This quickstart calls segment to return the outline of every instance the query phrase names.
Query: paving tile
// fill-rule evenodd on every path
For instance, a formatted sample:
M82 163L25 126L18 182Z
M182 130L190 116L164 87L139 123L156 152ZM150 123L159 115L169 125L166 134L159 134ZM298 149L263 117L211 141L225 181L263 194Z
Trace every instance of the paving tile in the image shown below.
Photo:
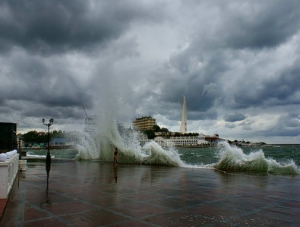
M0 219L4 211L4 209L8 201L8 199L4 198L6 199L0 199Z
M63 218L71 223L72 225L77 226L88 226L90 227L104 225L120 222L128 219L112 212L107 211L103 210L95 210L91 211L79 213L78 213L71 215L64 216Z
M273 218L259 214L251 214L241 217L232 219L231 222L238 226L255 226L253 227L260 226L280 227L284 227L299 226L299 222L294 224L291 222L287 220L285 220Z
M139 221L123 221L125 222L121 222L116 224L108 225L111 227L122 227L126 226L135 227L153 227L153 224L151 223L146 223Z
M72 213L77 212L81 212L83 211L97 209L93 205L87 204L80 202L76 201L73 201L69 202L63 202L54 204L50 204L49 206L43 208L46 210L54 214L58 215Z
M201 215L193 214L185 212L171 212L169 213L159 214L155 216L151 217L145 218L145 222L146 221L156 224L160 226L167 226L165 227L172 226L203 226L208 224L213 223L213 221Z
M184 200L180 198L175 198L171 197L173 198L165 198L152 200L149 202L153 205L155 205L172 209L182 208L187 207L194 205L199 204L199 200Z
M210 204L206 204L194 206L186 209L182 209L182 211L191 214L200 215L209 219L214 220L224 221L234 217L241 214L245 213L245 211L238 209L230 209L226 207L222 206L222 203L214 203Z
M85 201L90 203L96 205L104 207L108 207L115 206L122 204L127 204L132 203L132 200L129 200L125 198L126 197L119 195L120 196L113 195L115 196L109 196L97 198L98 197L90 198L85 198Z
M297 214L293 213L295 212L291 210L290 211L277 209L275 208L274 210L271 206L271 208L264 210L260 211L260 215L263 215L264 217L277 218L275 219L286 220L295 223L299 223L300 226L300 218L299 213Z
M289 200L282 201L281 204L282 206L294 208L300 208L300 200L298 201L293 200L289 199ZM299 193L300 195L300 192Z
M0 222L0 226L56 226L125 226L204 226L208 227L217 226L299 226L300 220L300 199L299 184L300 176L286 177L271 175L262 176L241 174L227 174L212 170L136 165L120 165L117 170L118 178L116 183L114 177L115 172L111 165L107 163L82 161L60 162L52 162L49 184L49 191L46 193L46 181L45 164L37 162L28 164L25 178L18 178L18 182L14 186Z
M138 203L134 202L129 204L118 206L112 208L113 210L133 217L138 217L142 218L142 217L156 214L166 212L170 210L169 208L165 208L149 204L143 203Z
M57 193L49 193L49 195L46 195L46 192L42 192L42 193L34 195L29 195L31 196L26 195L26 202L30 204L41 204L45 203L46 200L51 201L51 203L64 202L68 202L73 200L73 198L68 197L62 194L63 195L61 195Z
M275 212L290 214L294 216L294 217L298 217L300 219L300 206L298 207L294 207L278 206L272 206L272 207L265 209L267 210ZM300 222L300 220L298 221Z
M55 219L45 219L43 220L38 220L29 222L25 222L23 225L23 227L55 227L53 226L58 227L65 227L69 225L64 224L61 222Z
M32 207L25 207L24 212L24 221L26 221L34 219L44 218L50 216L47 213L36 209Z
M244 197L235 197L233 198L228 198L221 201L216 202L211 204L212 205L214 205L218 207L223 207L229 209L237 209L245 211L251 211L254 209L261 209L266 206L266 204L261 202L258 202L243 198Z
M64 194L66 197L71 198L75 198L79 200L84 200L96 198L104 198L110 196L110 194L103 192L99 190L95 191L87 190L86 189L81 192L79 192L73 193L75 192L69 193L69 192Z
M205 203L210 203L212 202L221 200L225 198L225 197L211 193L208 194L204 193L198 193L196 194L192 194L188 195L182 194L184 195L179 195L176 197L183 199L185 199L190 200L188 199L194 200L198 202L198 204Z

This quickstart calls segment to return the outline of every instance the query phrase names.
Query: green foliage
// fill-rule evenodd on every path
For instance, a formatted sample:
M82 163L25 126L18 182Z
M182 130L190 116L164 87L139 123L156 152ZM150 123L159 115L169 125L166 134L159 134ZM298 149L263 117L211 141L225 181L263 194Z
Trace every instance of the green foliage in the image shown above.
M155 137L155 132L152 130L147 130L143 132L147 135L148 139L154 139Z
M26 143L39 143L37 144L44 143L48 143L48 133L43 132L31 131L30 131L24 134L23 135L23 141ZM50 141L54 138L64 138L66 137L65 132L60 131L62 130L57 131L55 130L52 132L50 132Z
M55 138L65 138L65 133L60 130L59 131L55 130L52 132L52 137ZM50 134L51 136L51 131Z
M166 133L168 133L170 131L166 128L161 128L161 130L159 131Z
M160 132L161 129L160 128L157 124L153 126L153 131L156 132ZM152 131L152 130L151 129L151 131Z

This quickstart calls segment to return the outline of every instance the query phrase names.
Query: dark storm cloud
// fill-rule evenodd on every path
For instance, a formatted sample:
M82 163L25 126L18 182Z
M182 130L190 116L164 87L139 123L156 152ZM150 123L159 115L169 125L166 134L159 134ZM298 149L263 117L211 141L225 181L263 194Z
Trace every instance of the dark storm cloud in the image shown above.
M0 0L0 102L1 120L20 121L22 127L40 127L40 119L50 117L67 124L73 120L80 124L85 116L81 106L84 105L89 115L109 110L122 116L121 120L132 119L140 115L154 115L163 126L180 125L183 95L187 98L189 129L206 130L202 133L227 133L234 138L248 135L257 136L297 135L299 129L299 117L296 113L276 120L284 112L299 105L300 70L299 65L300 11L299 2L295 0L284 1L274 0L224 1L220 0L156 1L140 1L128 0L102 1L56 0L52 1L38 0L28 1Z
M219 82L220 73L226 70L226 65L223 64L222 59L219 54L215 54L212 58L203 63L200 69L194 65L193 58L189 59L184 53L173 55L169 62L169 65L165 65L164 71L158 73L155 78L155 85L160 88L160 99L161 99L167 102L182 102L182 95L186 95L188 108L191 111L206 111L213 107L220 99L222 95L222 87Z
M237 126L233 123L226 123L225 126L226 128L230 128L231 129L236 127Z
M68 71L64 68L63 64L57 63L55 64L55 68L42 60L34 57L24 57L18 56L18 59L13 59L8 64L14 63L14 72L11 72L9 69L1 71L3 80L4 80L0 86L0 93L1 97L5 97L6 100L20 100L43 104L53 107L62 106L66 107L71 106L81 106L84 102L88 107L92 105L91 100L91 95L87 92L83 92L81 87L77 84ZM7 80L14 80L13 83L8 83L6 86Z
M189 111L187 115L188 115L188 119L191 120L216 120L218 116L217 112L215 111L208 111L204 112L194 111Z
M245 64L250 60L241 58L242 53L249 53L254 57L259 53L263 52L265 48L272 50L289 41L299 30L300 12L297 1L291 1L287 4L281 1L251 1L242 3L238 1L232 1L224 3L214 1L208 2L204 1L200 2L190 1L189 6L199 10L205 16L205 6L208 13L212 13L211 20L200 24L189 38L187 47L177 51L177 53L171 56L164 69L156 77L156 83L160 88L160 98L167 102L178 102L178 98L184 94L187 98L189 110L202 112L222 106L226 108L241 109L251 106L282 104L286 102L296 103L298 99L292 99L299 90L298 69L287 68L280 76L274 76L262 79L262 83L257 86L257 80L248 78L261 78L265 77L255 72L251 72L251 68L246 68L244 72L238 72L232 62L239 61ZM231 90L224 90L224 86L232 83ZM263 69L264 65L258 62L255 66ZM241 73L238 80L235 73ZM199 20L204 19L199 15ZM229 77L233 74L234 78Z
M120 37L134 19L139 20L148 19L156 21L160 16L160 6L156 7L140 3L137 1L84 1L76 0L60 1L56 0L52 1L39 0L29 1L23 0L19 1L11 0L3 0L0 4L1 11L0 22L0 51L6 51L10 49L14 46L19 46L34 52L50 54L57 52L63 52L74 49L84 49L93 50L90 48L99 45L97 44L105 43L112 39Z
M267 129L260 131L256 132L260 135L263 135L269 137L274 137L272 136L281 137L296 137L300 135L300 117L299 113L295 112L291 109L291 113L285 113L280 115L278 119L274 119L274 124L267 128Z
M292 67L284 69L278 76L263 80L258 88L252 87L252 92L244 92L250 88L248 87L246 88L243 84L237 91L234 96L234 98L239 107L252 106L259 106L263 105L267 106L287 104L300 104L300 101L297 94L300 92L300 74L299 61L296 61Z
M220 30L220 35L224 36L224 42L230 47L242 49L247 48L253 49L254 48L274 47L284 42L297 32L299 31L299 26L298 22L300 18L299 1L292 1L284 2L279 0L275 1L250 1L244 4L234 7L234 4L225 7L224 11L226 14L224 18L224 29Z
M136 57L140 55L136 50L137 44L134 37L124 37L132 25L160 22L163 17L161 3L146 3L129 0L115 1L79 1L75 0L59 1L55 0L50 2L42 0L24 1L0 1L0 78L2 82L0 83L1 109L9 111L17 111L25 117L39 117L47 113L52 116L58 118L62 116L67 117L81 118L80 114L74 114L83 105L88 109L93 109L100 91L102 96L110 94L105 92L113 89L112 82L118 80L114 74L114 63L126 58ZM96 73L94 69L96 64L101 65ZM97 62L94 58L102 59ZM15 105L17 99L19 104Z
M229 114L228 114L223 117L225 121L229 122L233 122L240 121L246 119L246 116L244 114L240 113L231 113Z
M193 35L194 42L191 46L191 53L201 58L205 58L204 50L208 50L224 48L235 49L251 49L258 50L262 48L270 48L275 47L287 41L299 31L298 22L300 18L299 1L293 0L286 2L279 0L269 0L265 1L243 1L243 4L239 1L216 1L203 1L188 6L203 10L202 14L206 16L199 18L205 20L209 15L212 21L205 21L203 27L201 23Z
M50 116L56 119L70 118L77 119L82 119L82 121L85 117L84 113L82 109L82 108L61 107L59 107L50 109L40 105L41 106L32 107L27 109L23 109L22 114L22 115L26 117L30 117L33 116L42 118L46 116Z
M289 137L295 137L300 135L300 129L299 127L297 128L285 129L283 130L278 128L274 128L273 130L268 131L264 131L259 134L270 137L276 136Z

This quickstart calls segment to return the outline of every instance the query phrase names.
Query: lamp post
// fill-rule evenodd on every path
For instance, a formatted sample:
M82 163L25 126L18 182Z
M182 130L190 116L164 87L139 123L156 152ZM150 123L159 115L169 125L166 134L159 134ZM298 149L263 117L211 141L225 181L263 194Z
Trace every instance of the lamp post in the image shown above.
M43 118L42 120L43 124L47 126L48 128L48 149L46 157L46 164L47 180L47 192L48 190L48 186L49 174L51 167L51 163L50 146L50 134L49 130L50 126L54 123L54 119L52 117L49 121L49 123L45 123L45 119Z

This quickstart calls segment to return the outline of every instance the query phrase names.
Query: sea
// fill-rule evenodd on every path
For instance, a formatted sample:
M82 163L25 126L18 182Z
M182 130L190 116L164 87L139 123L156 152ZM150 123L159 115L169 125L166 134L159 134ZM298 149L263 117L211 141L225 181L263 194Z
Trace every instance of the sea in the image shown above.
M242 147L232 146L225 142L220 143L216 146L203 148L180 148L182 147L163 148L153 142L141 149L137 149L133 152L133 148L120 149L119 154L119 161L124 163L154 165L162 165L175 166L179 168L200 168L211 169L229 173L262 174L296 175L300 175L300 144L294 144L272 145L269 144L261 146L252 146ZM78 149L55 149L50 151L53 159L62 160L80 160L85 159L83 153L89 153L82 148ZM46 154L47 150L27 150L27 159L43 159ZM107 154L113 151L104 151L102 149L101 153L106 153L106 155L100 155L99 158L92 158L101 161L111 161L113 157Z

